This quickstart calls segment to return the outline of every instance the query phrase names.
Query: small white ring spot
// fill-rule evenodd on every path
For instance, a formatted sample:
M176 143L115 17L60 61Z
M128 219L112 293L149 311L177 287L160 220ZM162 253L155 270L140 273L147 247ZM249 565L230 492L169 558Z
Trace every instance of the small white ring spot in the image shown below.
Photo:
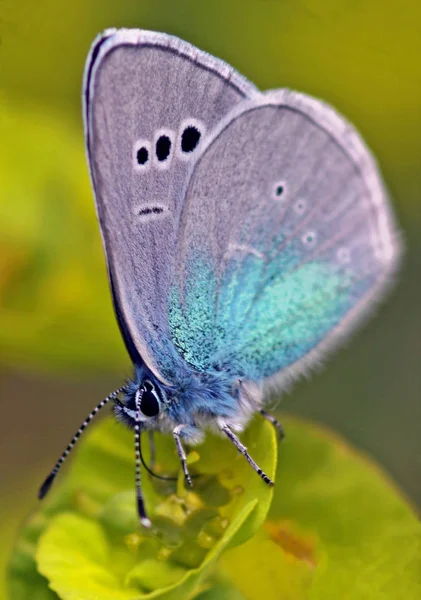
M343 264L349 264L351 259L351 255L349 249L345 247L342 247L338 249L337 253L337 257L339 261Z
M283 202L285 200L287 191L287 187L285 182L283 181L279 181L274 185L273 189L272 196L274 200Z
M314 247L317 241L317 236L315 231L308 231L302 236L302 240L303 244L309 247Z
M307 204L306 200L302 199L298 199L295 203L293 207L294 212L298 215L300 216L304 214L306 210L307 206Z

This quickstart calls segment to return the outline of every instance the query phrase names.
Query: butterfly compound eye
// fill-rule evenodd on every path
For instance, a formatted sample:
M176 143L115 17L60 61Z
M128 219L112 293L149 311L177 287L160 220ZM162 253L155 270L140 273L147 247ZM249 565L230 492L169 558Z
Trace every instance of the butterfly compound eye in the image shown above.
M154 386L151 382L145 381L143 388L143 393L140 405L140 409L145 416L150 417L154 417L158 415L160 411L160 401Z

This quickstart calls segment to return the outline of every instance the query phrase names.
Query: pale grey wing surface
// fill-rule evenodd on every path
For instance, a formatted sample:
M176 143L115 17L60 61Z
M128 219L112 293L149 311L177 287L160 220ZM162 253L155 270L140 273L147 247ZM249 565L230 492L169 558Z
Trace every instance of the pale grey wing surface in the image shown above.
M260 102L240 105L209 142L196 164L189 183L181 217L180 234L170 308L171 335L175 345L184 358L202 372L212 367L233 369L240 376L269 383L281 383L303 372L350 331L380 296L396 266L399 246L387 196L372 157L354 128L327 105L301 94L280 90L262 95Z
M185 42L168 35L138 30L111 30L104 33L93 45L85 70L85 121L88 156L116 311L127 346L134 362L143 359L161 380L170 382L181 358L172 349L168 331L167 302L173 266L174 250L187 175L203 146L223 117L244 99L261 96L256 89L229 66Z

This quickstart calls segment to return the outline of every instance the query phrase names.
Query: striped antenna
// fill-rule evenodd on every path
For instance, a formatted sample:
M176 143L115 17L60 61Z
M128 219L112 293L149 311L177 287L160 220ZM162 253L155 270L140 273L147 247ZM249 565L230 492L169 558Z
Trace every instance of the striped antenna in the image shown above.
M141 453L140 430L141 415L140 406L143 394L143 389L139 389L136 393L135 398L136 413L135 420L135 425L134 429L135 433L135 458L136 480L137 507L141 525L147 528L151 527L151 521L147 517L143 497L141 482Z
M42 485L39 491L38 496L39 499L43 499L50 489L60 468L75 445L82 433L101 408L117 397L121 393L128 389L124 386L109 395L109 396L100 402L92 411L82 424L58 460L55 466Z

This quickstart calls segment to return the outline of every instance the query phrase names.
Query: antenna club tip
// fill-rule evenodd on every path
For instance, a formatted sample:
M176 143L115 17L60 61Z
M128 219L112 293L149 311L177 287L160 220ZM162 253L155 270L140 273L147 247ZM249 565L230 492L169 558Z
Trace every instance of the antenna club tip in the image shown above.
M146 517L142 517L140 520L142 526L146 528L150 528L152 524L150 519Z
M46 495L50 489L53 483L55 477L55 473L51 473L46 479L42 485L38 493L38 497L41 501Z

